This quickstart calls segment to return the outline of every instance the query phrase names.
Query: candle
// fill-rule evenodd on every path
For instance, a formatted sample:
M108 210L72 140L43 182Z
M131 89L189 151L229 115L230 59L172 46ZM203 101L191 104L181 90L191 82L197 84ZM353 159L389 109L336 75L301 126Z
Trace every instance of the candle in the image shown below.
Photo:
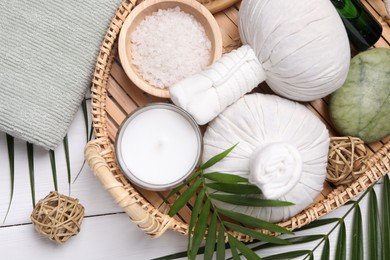
M153 190L163 190L172 188L179 185L182 182L192 173L199 163L202 147L202 137L198 126L192 117L182 109L170 104L162 103L154 103L138 109L128 116L120 128L116 141L116 149L117 159L121 169L130 181L141 187Z

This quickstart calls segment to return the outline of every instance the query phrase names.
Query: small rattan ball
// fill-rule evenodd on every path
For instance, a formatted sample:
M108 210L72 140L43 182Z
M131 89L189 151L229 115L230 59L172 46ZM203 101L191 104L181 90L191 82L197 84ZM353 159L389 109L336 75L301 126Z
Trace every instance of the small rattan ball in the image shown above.
M78 203L78 200L52 191L49 195L39 201L36 205L31 215L32 222L39 233L52 240L60 244L62 244L70 238L79 233L82 220L84 216L84 207Z
M349 184L357 179L361 175L366 171L367 167L367 163L368 157L366 148L363 141L361 139L354 137L332 137L331 139L328 160L327 175L326 179L337 186L340 185L345 185Z

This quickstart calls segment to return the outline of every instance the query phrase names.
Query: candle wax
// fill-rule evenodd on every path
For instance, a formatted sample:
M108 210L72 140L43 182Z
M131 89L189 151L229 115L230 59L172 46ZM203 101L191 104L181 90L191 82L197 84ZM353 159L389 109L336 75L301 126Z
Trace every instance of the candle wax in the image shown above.
M197 133L189 121L180 114L172 110L161 108L155 108L144 111L135 116L124 130L121 142L121 150L123 162L129 171L137 178L143 182L153 185L164 185L172 183L181 179L188 173L197 162L197 157L200 148Z

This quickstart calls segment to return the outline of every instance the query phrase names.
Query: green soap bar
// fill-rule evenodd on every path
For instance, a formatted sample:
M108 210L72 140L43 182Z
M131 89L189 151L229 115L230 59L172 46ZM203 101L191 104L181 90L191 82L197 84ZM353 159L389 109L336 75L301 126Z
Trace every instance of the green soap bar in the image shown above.
M358 137L367 142L372 142L380 140L390 134L390 49L376 48L361 53L354 57L351 61L350 69L346 80L343 86L333 93L330 100L330 115L335 127L342 135L346 135Z

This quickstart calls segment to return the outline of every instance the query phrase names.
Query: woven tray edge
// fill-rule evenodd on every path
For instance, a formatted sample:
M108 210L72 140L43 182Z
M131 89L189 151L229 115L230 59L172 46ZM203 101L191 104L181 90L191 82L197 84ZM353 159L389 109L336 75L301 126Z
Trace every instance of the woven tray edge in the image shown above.
M115 160L111 160L110 153L115 158L113 146L108 137L106 122L105 102L107 93L106 89L112 63L115 56L115 42L124 21L131 10L136 4L135 0L126 0L123 1L111 23L104 40L98 58L93 78L91 101L91 109L92 119L96 140L92 141L87 147L95 147L113 176L115 175L113 171L118 169ZM304 226L343 205L374 184L383 176L390 171L390 140L377 152L370 159L370 167L368 171L357 180L348 186L341 186L336 189L324 200L308 208L299 214L286 221L278 224L291 230ZM142 228L147 233L155 237L160 236L166 229L172 229L183 234L188 234L188 225L171 218L154 207L149 203L136 191L128 183L128 187L121 187L126 191L130 190L134 193L127 195L145 211L147 217L143 221L149 220L154 225L142 225L146 223L140 223L141 219L134 219L133 212L127 212L132 220ZM236 232L229 232L238 238L242 241L250 241L253 239L246 235ZM86 157L92 169L96 169L96 164L90 159L86 152ZM120 204L117 197L112 194L115 200ZM102 164L101 159L98 163ZM109 161L106 160L110 157Z

